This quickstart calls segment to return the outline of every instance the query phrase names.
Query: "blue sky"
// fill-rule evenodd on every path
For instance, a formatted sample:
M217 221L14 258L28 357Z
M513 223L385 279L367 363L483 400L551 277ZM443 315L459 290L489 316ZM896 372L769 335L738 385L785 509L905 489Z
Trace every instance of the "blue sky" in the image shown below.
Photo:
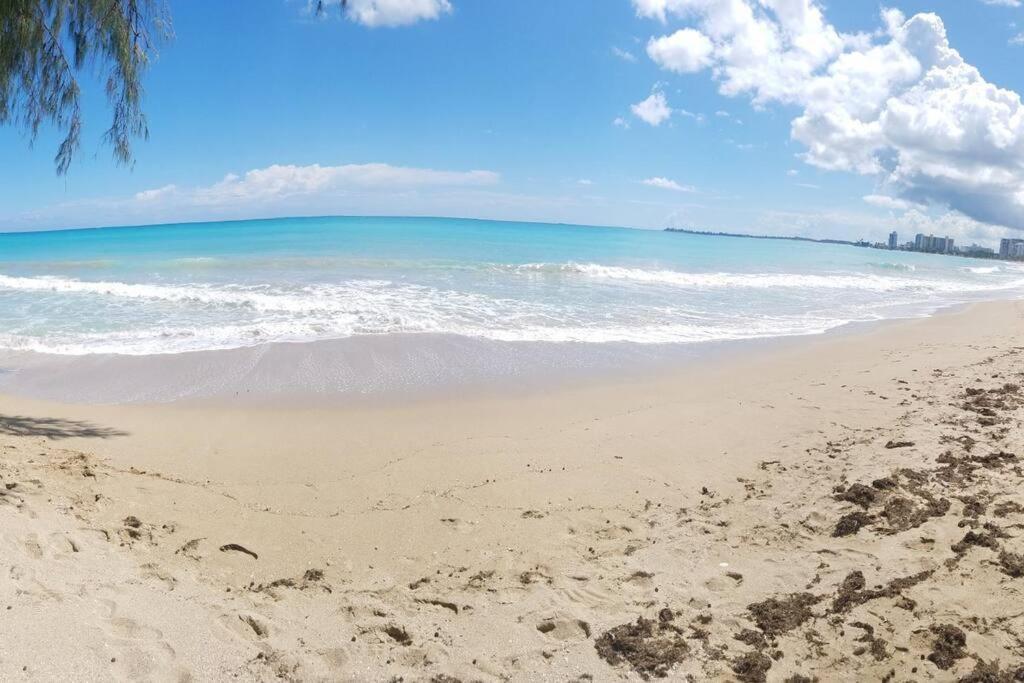
M163 46L146 79L150 140L136 143L134 168L117 167L99 140L110 118L98 79L84 78L86 124L81 152L66 177L56 177L52 160L60 135L45 129L31 148L21 130L0 128L0 229L15 230L292 215L353 214L445 215L658 228L667 226L880 239L890 230L948 232L962 241L989 242L1024 225L1024 110L1020 109L1023 8L1017 0L869 1L853 0L532 0L484 3L477 0L351 0L347 17L335 6L323 20L310 16L305 0L170 2L176 38Z

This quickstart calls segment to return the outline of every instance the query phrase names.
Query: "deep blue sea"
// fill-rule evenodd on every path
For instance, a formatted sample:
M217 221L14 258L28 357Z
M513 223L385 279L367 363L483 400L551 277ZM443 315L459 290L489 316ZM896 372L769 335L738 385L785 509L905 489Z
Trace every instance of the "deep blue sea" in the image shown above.
M440 333L512 342L675 344L820 333L848 322L927 314L945 305L1024 295L1024 268L1008 263L800 242L701 236L643 230L436 218L330 217L0 234L0 348L62 354L152 354L241 347L276 341L303 341L401 333Z

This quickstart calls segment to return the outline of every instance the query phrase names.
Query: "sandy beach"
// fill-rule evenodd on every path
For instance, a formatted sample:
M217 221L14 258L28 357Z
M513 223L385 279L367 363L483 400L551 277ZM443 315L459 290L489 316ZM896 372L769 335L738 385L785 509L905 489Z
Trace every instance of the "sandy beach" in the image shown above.
M629 680L660 677L697 680L1020 680L1024 673L1024 477L1022 302L995 302L919 320L898 321L771 346L634 381L612 381L508 396L466 396L373 406L63 405L7 396L0 399L0 680L350 680L354 681Z

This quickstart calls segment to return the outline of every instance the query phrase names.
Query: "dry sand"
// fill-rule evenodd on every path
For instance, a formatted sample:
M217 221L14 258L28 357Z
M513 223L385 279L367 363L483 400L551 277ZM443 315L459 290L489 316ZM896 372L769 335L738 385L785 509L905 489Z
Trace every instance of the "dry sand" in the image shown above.
M763 680L1024 680L1024 430L1023 303L1003 302L750 352L747 356L642 381L609 383L517 398L476 397L371 407L233 409L207 406L73 406L0 398L0 680L272 680L636 680L642 677Z

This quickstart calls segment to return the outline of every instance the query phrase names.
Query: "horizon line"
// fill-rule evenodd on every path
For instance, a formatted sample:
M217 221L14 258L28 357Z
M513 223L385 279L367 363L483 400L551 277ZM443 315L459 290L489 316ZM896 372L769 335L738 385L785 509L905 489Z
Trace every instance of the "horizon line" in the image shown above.
M323 219L339 218L356 219L409 219L474 221L500 223L515 223L535 225L553 225L569 227L657 231L665 231L668 227L649 228L633 226L603 224L591 224L553 221L529 220L495 219L461 216L374 214L316 214L314 215L293 215L250 218L236 218L221 220L199 220L119 225L49 228L14 230L0 230L0 236L26 235L43 233L47 234L107 230L157 228L173 226L201 225L286 220Z

